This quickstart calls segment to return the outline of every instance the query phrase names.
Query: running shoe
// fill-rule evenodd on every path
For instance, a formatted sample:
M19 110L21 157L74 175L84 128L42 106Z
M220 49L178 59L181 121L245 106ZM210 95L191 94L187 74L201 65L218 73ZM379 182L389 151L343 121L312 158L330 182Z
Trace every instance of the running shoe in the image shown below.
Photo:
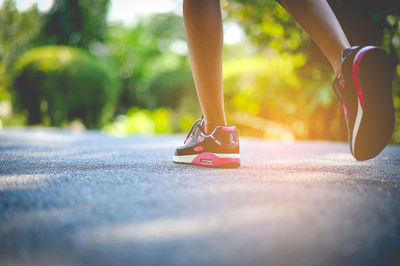
M233 168L240 166L239 141L237 132L235 126L218 126L213 130L211 134L204 134L204 119L199 119L194 123L185 140L184 145L177 147L174 154L173 161L176 163L190 164L211 167Z
M362 47L356 46L344 50L341 54L341 72L335 79L333 83L333 88L343 109L348 129L348 138L351 152L356 160L361 161L371 159L380 153L389 142L394 130L395 119L392 92L393 65L390 58L384 50L380 48L372 46L368 46Z

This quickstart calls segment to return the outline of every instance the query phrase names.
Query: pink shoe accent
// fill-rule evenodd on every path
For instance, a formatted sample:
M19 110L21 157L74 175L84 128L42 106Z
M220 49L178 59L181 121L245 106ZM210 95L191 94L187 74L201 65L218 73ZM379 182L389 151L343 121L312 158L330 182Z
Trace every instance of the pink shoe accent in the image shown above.
M342 74L339 74L338 79L339 77L339 84L343 89L345 85L345 83L344 78Z
M198 142L203 142L204 141L204 137L203 136L199 136L198 138Z
M201 151L205 149L201 146L198 146L194 148L194 151Z
M221 126L221 129L225 131L232 132L230 131L235 131L235 128L232 126Z
M348 119L348 112L347 108L343 103L342 106L346 120Z
M192 137L191 137L187 139L184 144L190 143L192 139Z
M200 165L205 166L217 166L229 163L236 163L240 164L240 158L220 158L213 153L205 152L206 153L199 154L192 162L192 164Z
M357 56L354 61L352 70L352 74L354 83L358 96L362 109L364 108L364 102L362 90L361 83L359 79L359 72L360 68L361 60L364 54L368 51L375 48L374 46L368 46L363 48L355 55Z

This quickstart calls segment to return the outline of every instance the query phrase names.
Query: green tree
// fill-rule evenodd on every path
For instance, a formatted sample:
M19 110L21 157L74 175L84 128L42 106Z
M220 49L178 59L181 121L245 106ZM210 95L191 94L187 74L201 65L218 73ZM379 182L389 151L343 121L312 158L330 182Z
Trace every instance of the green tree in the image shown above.
M5 0L0 8L0 100L8 97L6 89L15 62L21 54L34 45L34 41L39 32L42 21L36 5L24 12L17 11L15 0Z
M88 49L93 42L103 41L103 34L106 27L106 16L109 4L109 0L55 0L51 9L44 17L44 23L41 31L40 44L51 44L77 46Z

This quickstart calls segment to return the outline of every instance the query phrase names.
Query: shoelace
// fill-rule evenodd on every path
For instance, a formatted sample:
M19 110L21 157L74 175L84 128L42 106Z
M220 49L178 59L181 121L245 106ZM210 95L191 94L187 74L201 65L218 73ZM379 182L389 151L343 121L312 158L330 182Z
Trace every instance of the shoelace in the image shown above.
M341 79L340 75L342 74L339 74L335 79L332 85L332 87L335 93L336 98L337 98L339 106L340 105L342 105L342 94L341 90L343 90L342 86L340 85Z
M184 143L186 143L186 142L191 136L194 132L195 128L199 126L199 122L200 124L203 119L204 118L202 118L197 120L196 120L194 124L192 126L186 138Z
M344 82L345 82L342 74L340 73L335 79L332 85L336 95L336 97L338 100L338 104L341 105L343 104L343 96L342 98L344 87ZM351 47L346 49L341 52L341 63L342 65L347 56L349 56L351 53L360 48L360 46L353 46ZM343 85L341 84L343 81Z

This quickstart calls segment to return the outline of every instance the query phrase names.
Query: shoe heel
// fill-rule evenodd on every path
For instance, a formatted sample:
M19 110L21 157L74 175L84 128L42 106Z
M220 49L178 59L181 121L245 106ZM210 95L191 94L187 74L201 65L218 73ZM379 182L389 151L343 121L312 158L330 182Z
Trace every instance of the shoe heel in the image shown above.
M358 74L363 97L363 114L360 126L357 135L355 143L354 154L357 160L365 160L373 158L380 153L389 142L393 133L395 121L394 110L392 95L392 82L394 69L394 65L385 51L379 48L374 48L366 52L361 59L360 68Z

